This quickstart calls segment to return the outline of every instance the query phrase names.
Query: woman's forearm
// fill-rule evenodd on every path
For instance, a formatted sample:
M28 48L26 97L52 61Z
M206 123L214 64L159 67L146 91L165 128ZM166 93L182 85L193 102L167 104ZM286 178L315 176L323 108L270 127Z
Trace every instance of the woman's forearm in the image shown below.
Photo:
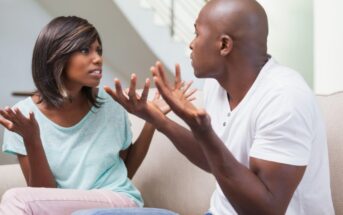
M28 173L27 180L28 186L35 187L52 187L50 188L56 187L56 182L49 165L42 145L40 137L29 136L31 137L24 138L24 141L27 153L28 163L28 171L25 171Z
M155 130L155 127L151 124L146 122L139 136L132 146L130 148L127 155L125 162L128 172L128 178L132 178L141 164L145 157L147 153Z

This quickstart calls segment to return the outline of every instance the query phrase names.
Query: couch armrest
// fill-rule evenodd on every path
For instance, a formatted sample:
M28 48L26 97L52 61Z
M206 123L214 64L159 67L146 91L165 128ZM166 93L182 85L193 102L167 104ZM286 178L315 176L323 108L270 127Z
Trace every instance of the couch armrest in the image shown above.
M0 165L0 196L2 196L6 190L7 190L14 187L22 187L26 186L26 184L25 179L23 175L20 167L19 164L12 164L8 165Z

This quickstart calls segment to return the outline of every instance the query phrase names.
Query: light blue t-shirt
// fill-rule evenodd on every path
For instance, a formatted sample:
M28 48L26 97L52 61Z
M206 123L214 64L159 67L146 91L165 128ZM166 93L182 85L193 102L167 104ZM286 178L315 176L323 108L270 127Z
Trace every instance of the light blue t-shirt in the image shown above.
M19 108L26 117L32 110L40 127L40 133L43 146L49 165L59 188L81 189L85 190L96 189L106 189L125 194L136 202L139 206L143 206L143 201L140 192L133 185L127 176L127 170L123 161L119 156L120 151L128 148L132 142L132 134L127 112L106 93L103 89L99 89L98 95L103 103L100 108L93 107L82 120L72 127L61 127L49 119L39 110L37 106L30 97L18 103L14 106ZM5 130L4 137L3 151L7 153L26 155L26 150L21 136L16 133Z

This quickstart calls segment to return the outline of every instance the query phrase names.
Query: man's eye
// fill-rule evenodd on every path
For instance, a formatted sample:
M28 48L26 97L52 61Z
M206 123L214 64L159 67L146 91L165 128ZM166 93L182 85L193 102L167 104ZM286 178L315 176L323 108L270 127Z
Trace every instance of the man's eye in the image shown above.
M89 52L89 48L81 48L80 51L82 54L88 54Z

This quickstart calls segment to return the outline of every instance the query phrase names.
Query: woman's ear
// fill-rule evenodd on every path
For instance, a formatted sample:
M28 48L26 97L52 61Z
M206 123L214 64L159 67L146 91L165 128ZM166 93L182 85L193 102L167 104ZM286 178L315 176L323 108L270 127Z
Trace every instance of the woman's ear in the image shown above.
M220 39L221 41L221 47L220 52L221 56L225 56L229 54L231 51L233 47L233 42L232 38L228 35L222 35Z

